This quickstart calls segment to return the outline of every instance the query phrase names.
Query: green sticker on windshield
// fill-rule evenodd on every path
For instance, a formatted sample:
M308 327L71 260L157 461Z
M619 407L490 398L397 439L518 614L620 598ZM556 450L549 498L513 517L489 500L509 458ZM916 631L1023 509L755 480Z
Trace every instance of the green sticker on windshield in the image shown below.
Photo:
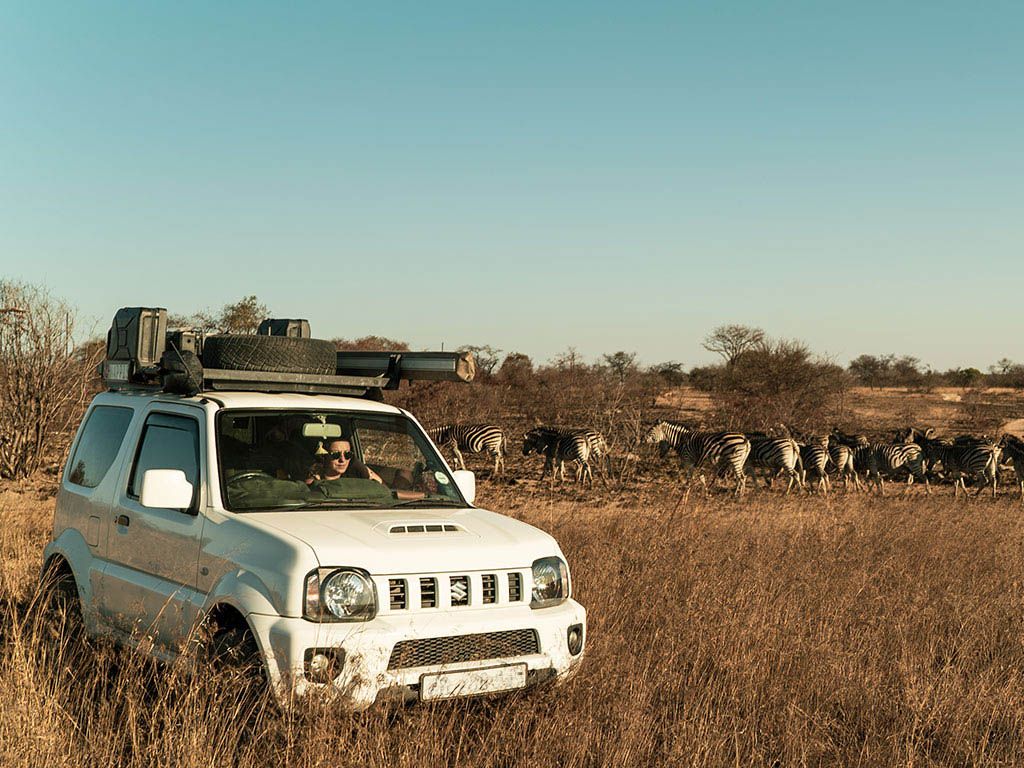
M449 481L448 477L441 471L435 471L435 477L438 482L443 485L448 485Z

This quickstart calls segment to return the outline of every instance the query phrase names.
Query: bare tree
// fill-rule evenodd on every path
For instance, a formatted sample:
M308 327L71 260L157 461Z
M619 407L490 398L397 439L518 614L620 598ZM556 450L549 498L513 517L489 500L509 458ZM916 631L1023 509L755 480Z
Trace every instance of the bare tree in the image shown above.
M471 352L474 356L478 373L486 377L491 376L497 367L500 357L501 350L488 345L464 345L457 348L459 352Z
M727 365L732 365L742 353L758 348L765 342L765 333L762 329L736 324L718 326L706 336L702 344L705 349L722 356Z
M351 340L339 337L332 340L339 351L410 351L407 342L376 335L370 335Z
M0 313L0 478L23 479L38 469L46 451L56 443L62 445L73 421L77 419L94 381L94 370L103 350L102 344L90 344L77 349L73 341L75 314L67 304L51 296L44 288L0 280L0 308L20 310Z
M191 315L180 315L170 314L168 318L168 327L189 326L216 333L256 334L260 323L271 314L266 306L254 295L249 295L231 304L225 304L217 315L208 309L196 312Z
M583 358L575 347L570 346L566 351L555 357L552 361L553 367L567 370L572 373L583 364Z
M603 364L611 371L620 383L628 376L638 370L636 359L636 353L629 353L620 350L612 354L606 354L602 355Z
M831 361L814 356L804 343L794 340L781 340L761 345L739 356L732 366L724 366L712 382L712 396L721 419L731 428L769 430L781 424L792 425L802 430L816 428L838 417L849 381L849 375Z

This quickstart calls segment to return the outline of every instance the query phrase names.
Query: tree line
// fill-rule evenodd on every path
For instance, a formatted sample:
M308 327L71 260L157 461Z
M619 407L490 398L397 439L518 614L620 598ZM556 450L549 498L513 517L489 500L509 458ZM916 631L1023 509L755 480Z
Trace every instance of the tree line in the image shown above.
M843 419L851 386L927 388L935 386L977 387L1000 386L1024 388L1024 366L1004 358L984 373L972 367L936 373L911 356L861 355L845 367L815 353L801 340L770 338L763 329L741 325L726 325L713 329L703 340L704 348L722 358L717 364L695 366L687 370L676 360L644 366L633 351L616 350L589 361L573 347L541 364L519 351L506 352L486 344L466 344L458 349L474 352L478 367L477 386L424 382L386 394L390 401L414 411L426 421L490 420L500 413L519 423L582 424L640 441L645 422L666 392L687 385L707 395L712 405L714 423L744 431L773 429L782 423L798 429L812 429ZM43 288L0 279L0 478L24 478L39 468L45 454L63 451L87 402L102 386L96 370L105 350L105 337L77 342L75 309ZM259 323L273 312L253 294L215 310L201 310L189 315L170 315L169 326L194 326L210 332L255 333ZM338 350L409 350L408 342L379 336L333 339Z

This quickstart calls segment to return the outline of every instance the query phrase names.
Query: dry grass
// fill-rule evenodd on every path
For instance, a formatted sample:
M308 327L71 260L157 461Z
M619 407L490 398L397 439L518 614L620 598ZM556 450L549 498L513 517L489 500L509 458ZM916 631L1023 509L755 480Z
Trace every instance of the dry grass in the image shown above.
M576 595L589 609L589 645L583 671L566 686L498 699L383 710L352 716L313 704L285 714L236 701L226 680L203 681L180 670L155 669L124 651L55 648L30 605L40 550L47 536L54 503L30 492L0 495L0 643L0 766L165 766L682 765L1020 765L1024 760L1024 622L1022 618L1022 529L1020 506L1013 498L954 504L952 498L792 497L759 492L737 502L723 495L679 504L666 483L590 498L525 486L484 486L484 503L555 533L573 566Z

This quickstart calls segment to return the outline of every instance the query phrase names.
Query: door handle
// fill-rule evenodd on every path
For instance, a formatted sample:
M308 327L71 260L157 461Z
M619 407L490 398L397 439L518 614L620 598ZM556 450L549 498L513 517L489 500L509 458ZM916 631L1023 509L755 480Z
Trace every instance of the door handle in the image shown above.
M121 514L116 517L115 521L116 525L128 527L130 523L130 520L128 516L124 514Z

